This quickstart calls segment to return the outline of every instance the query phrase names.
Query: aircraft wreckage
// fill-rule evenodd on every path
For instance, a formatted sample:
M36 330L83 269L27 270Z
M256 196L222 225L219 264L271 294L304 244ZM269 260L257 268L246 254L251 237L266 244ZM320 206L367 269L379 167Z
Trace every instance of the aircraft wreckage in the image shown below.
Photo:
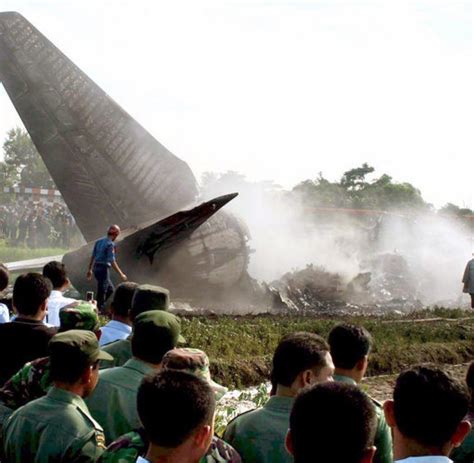
M132 281L160 284L169 288L174 296L189 298L226 292L246 278L249 253L246 228L234 215L219 210L238 194L225 195L198 205L199 192L196 180L188 165L165 148L30 23L17 12L0 13L0 79L88 244L65 255L63 259L69 270L71 279L76 288L83 291L91 287L85 275L94 240L102 236L110 224L118 223L123 231L116 243L120 266Z

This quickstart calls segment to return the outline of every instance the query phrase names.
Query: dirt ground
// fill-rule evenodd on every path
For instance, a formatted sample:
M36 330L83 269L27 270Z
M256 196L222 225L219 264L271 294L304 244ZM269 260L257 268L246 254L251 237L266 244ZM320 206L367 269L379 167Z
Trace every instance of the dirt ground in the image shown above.
M375 399L382 402L391 398L393 389L397 375L382 375L366 378L363 381L364 389L367 388L367 392ZM459 380L464 381L469 364L450 365L443 365L437 366L451 374Z

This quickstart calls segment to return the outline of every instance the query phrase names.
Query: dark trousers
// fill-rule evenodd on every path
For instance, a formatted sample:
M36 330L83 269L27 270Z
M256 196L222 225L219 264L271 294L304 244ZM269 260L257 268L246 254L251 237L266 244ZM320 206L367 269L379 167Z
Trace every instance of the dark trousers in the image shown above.
M94 276L97 282L97 293L96 297L98 309L99 309L100 313L103 313L105 309L105 304L106 300L110 297L114 290L113 284L110 278L110 267L106 265L102 264L95 264L94 269Z
M470 293L471 299L471 308L473 308L474 310L474 293Z

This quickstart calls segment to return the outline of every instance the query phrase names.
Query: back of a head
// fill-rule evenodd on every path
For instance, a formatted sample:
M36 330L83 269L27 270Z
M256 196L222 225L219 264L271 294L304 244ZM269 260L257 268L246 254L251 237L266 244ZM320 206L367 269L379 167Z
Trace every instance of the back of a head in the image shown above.
M145 284L146 285L139 285L136 289L133 296L130 311L130 318L132 321L139 315L144 312L154 310L162 310L166 311L169 307L170 297L169 291L165 288L157 286Z
M370 334L365 328L358 326L347 324L340 324L333 328L329 334L328 341L332 358L336 368L351 370L356 366L357 362L369 354L372 341Z
M271 377L274 386L279 385L290 387L301 372L308 369L320 369L326 366L326 355L329 350L329 346L323 338L315 334L303 332L298 332L286 336L281 340L274 353Z
M0 263L0 292L4 290L8 285L9 281L9 272L8 270L4 264Z
M69 330L69 331L56 334L49 342L50 366L50 376L52 381L56 381L73 384L79 380L87 368L97 363L99 359L104 358L111 359L111 357L100 351L97 338L92 332L84 330Z
M128 317L130 313L131 306L133 297L138 284L133 282L124 282L117 286L114 292L112 301L111 305L113 313L122 317Z
M190 373L174 370L166 370L144 378L139 388L137 396L137 408L139 417L151 442L156 446L171 449L179 447L202 425L212 425L216 405L214 393L210 386L202 379Z
M295 463L313 463L334 461L348 463L359 463L367 450L373 446L377 422L375 408L368 396L356 386L335 382L327 382L315 385L304 390L297 396L290 415L290 423L291 439Z
M19 315L32 316L36 316L41 306L50 295L52 287L50 281L38 273L28 273L19 276L15 282L13 290L13 304Z
M180 339L180 333L181 327L179 318L169 312L158 310L144 312L135 318L131 342L131 348L133 356L148 363L155 364L160 364L165 353L177 346Z
M468 410L469 397L465 387L458 381L451 377L440 369L421 366L417 366L401 373L397 379L393 395L394 405L394 414L396 425L400 433L407 438L414 440L417 444L428 448L441 447L449 442Z
M43 267L42 273L44 277L48 278L51 282L54 289L58 289L67 284L68 278L65 265L61 262L55 261L51 261Z

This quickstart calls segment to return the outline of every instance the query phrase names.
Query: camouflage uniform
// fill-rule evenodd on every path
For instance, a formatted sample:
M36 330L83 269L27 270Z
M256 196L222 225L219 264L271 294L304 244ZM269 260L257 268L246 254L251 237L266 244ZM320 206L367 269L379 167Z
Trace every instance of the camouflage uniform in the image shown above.
M139 430L128 433L122 436L112 443L102 455L98 462L101 463L135 463L138 457L146 454L148 445L143 430ZM218 437L214 436L207 454L201 458L200 463L240 463L241 459L236 450L231 446Z
M197 376L207 382L216 393L216 400L220 400L227 391L228 389L212 380L210 373L210 362L208 356L202 350L191 348L175 348L164 355L162 363L162 369L172 369L181 370Z
M48 390L47 395L31 402L20 408L11 415L6 422L3 434L3 444L5 461L9 463L47 463L51 462L62 463L92 463L96 461L105 448L105 440L102 428L92 417L82 397L68 390L53 386ZM58 367L65 368L70 364L77 362L92 366L101 358L108 359L109 355L100 350L96 336L91 331L77 330L69 330L68 332L60 333L53 337L49 344L51 362L57 362Z
M13 411L26 404L45 395L48 391L52 384L49 374L50 366L49 361L49 357L43 357L27 363L15 374L10 378L0 390L0 426L4 423L7 417L11 415ZM78 329L90 331L97 331L99 324L98 317L92 305L88 303L80 302L72 306L61 309L59 314L61 326L60 331L66 331L72 329Z

